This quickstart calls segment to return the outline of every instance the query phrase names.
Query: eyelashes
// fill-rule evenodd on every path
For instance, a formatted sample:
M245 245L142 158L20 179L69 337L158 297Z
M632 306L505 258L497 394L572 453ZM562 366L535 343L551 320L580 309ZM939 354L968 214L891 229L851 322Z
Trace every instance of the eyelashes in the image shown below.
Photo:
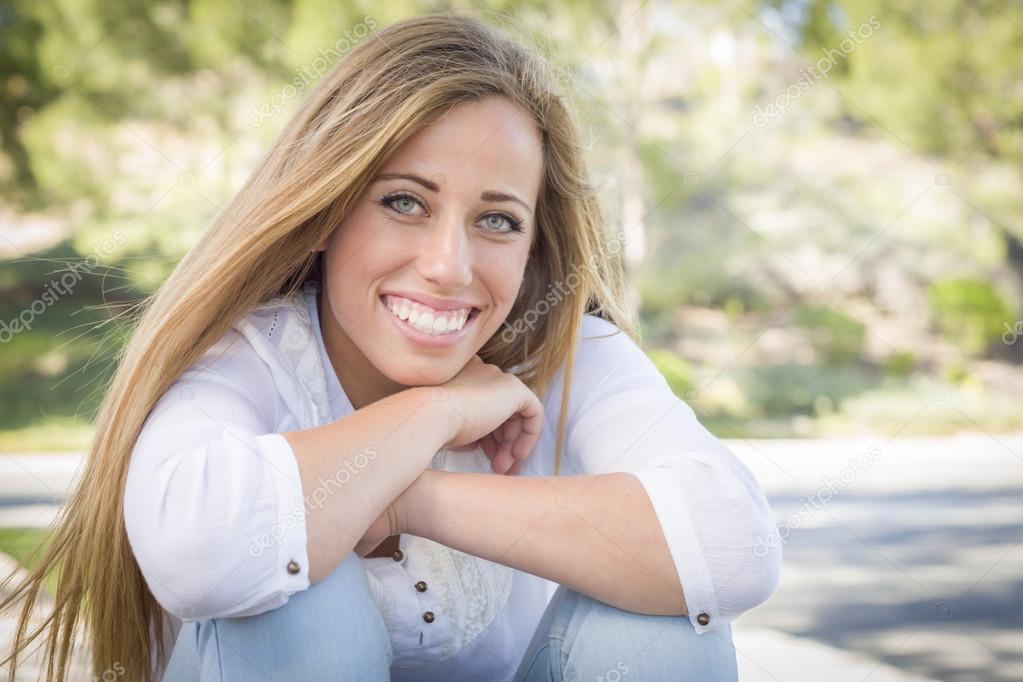
M376 203L382 206L402 215L410 215L407 213L396 209L393 204L400 199L406 199L413 202L423 208L422 202L416 197L409 193L400 191L390 193L377 200ZM484 215L484 219L496 216L504 219L508 224L508 230L493 230L488 228L487 231L499 234L506 234L512 232L520 233L524 231L523 224L524 221L506 213L500 212L492 212Z

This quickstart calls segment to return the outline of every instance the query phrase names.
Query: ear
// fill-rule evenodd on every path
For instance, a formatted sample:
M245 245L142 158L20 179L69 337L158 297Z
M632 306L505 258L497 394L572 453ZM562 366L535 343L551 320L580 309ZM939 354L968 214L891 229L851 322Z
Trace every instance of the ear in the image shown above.
M326 250L327 246L327 240L324 240L322 243L313 249L311 250L314 252L322 252Z

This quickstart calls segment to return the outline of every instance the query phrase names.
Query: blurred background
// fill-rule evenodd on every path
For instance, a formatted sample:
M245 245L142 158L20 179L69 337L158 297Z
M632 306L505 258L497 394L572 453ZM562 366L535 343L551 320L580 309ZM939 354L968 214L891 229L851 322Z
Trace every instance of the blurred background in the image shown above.
M677 392L762 480L777 518L786 564L781 588L768 603L744 615L733 627L743 679L868 679L1023 680L1023 282L1023 3L1000 0L865 0L448 2L214 1L2 0L0 15L0 549L12 562L30 562L89 442L91 421L131 326L132 307L157 287L245 178L307 93L337 58L387 24L411 16L444 10L464 11L502 28L554 61L585 125L593 171L610 225L622 236L634 301L641 311L643 346Z

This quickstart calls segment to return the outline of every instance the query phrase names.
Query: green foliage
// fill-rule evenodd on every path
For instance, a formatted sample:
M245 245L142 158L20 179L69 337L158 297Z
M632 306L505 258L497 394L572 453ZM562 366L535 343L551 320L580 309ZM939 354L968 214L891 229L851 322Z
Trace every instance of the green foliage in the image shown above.
M886 382L876 387L865 390L844 400L838 412L820 421L819 429L825 433L862 435L865 429L887 438L897 433L901 436L932 435L948 435L964 431L975 431L979 423L992 432L1019 431L1023 426L1023 415L1016 404L1005 399L1004 391L976 386L952 388L944 400L935 400L935 383L930 377L914 375L904 382Z
M821 355L826 364L841 365L853 363L861 357L867 329L861 323L836 308L825 305L802 305L793 312L793 324L806 330L807 335L812 345Z
M909 376L916 364L916 359L914 353L907 351L900 351L891 354L884 359L883 365L883 369L885 376L896 378L904 378Z
M24 427L38 420L87 419L95 412L113 368L113 360L130 328L129 320L116 318L132 300L123 298L120 291L111 291L120 281L118 271L98 262L92 268L66 243L28 258L6 262L0 272L0 399L4 408L0 413L0 428L9 429Z
M725 420L811 418L840 413L862 392L913 380L916 364L934 365L927 348L891 354L877 368L863 359L866 329L839 309L846 294L887 314L894 299L901 316L922 296L930 301L912 327L932 316L943 334L961 347L964 357L941 360L943 378L955 384L975 365L965 354L990 351L1020 300L979 281L933 282L951 272L983 272L1002 283L1023 275L1023 128L1020 124L1023 6L1016 4L867 0L763 0L756 4L694 2L665 4L663 21L622 20L612 5L565 2L490 5L491 11L459 8L526 31L565 72L566 93L581 106L587 152L608 217L616 226L621 217L624 160L635 158L646 251L642 265L629 274L641 292L643 325L653 346L672 347L683 337L686 359L661 349L649 353L679 396L729 367L736 382L707 392ZM36 218L58 225L59 245L10 255L0 268L0 322L19 316L67 264L81 261L113 234L125 237L75 289L34 319L32 328L0 347L0 428L14 429L1 447L71 447L80 442L130 324L113 316L157 288L245 178L321 75L308 69L369 14L378 26L436 9L432 3L402 2L385 6L325 0L186 0L137 4L123 0L0 0L0 221L15 216L14 234L34 232ZM800 71L873 18L880 23L821 80L812 83L763 129L751 130L751 113L791 91ZM808 289L810 276L836 279L823 304L789 306ZM275 99L284 101L252 124L252 113ZM766 332L791 320L780 345ZM678 40L677 26L692 26L691 39ZM281 97L302 76L297 93Z
M848 398L875 385L875 380L866 373L854 367L826 367L811 365L786 363L784 364L753 367L738 372L737 381L752 404L758 406L759 416L776 418L797 415L815 416L818 410L829 412Z
M932 284L927 291L934 316L943 334L970 354L980 354L999 341L1005 325L1014 319L1010 307L994 286L985 281L971 278L953 278Z
M689 399L687 394L694 386L691 365L672 351L665 349L651 349L647 354L667 381L673 392L682 399Z

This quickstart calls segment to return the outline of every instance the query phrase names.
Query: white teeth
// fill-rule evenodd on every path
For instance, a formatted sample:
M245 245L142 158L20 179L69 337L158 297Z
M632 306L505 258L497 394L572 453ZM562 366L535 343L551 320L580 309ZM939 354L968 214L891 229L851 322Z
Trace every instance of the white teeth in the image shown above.
M385 296L384 301L389 310L402 320L423 332L432 335L441 335L460 330L464 328L471 310L450 311L446 314L418 310L409 300L398 297Z

